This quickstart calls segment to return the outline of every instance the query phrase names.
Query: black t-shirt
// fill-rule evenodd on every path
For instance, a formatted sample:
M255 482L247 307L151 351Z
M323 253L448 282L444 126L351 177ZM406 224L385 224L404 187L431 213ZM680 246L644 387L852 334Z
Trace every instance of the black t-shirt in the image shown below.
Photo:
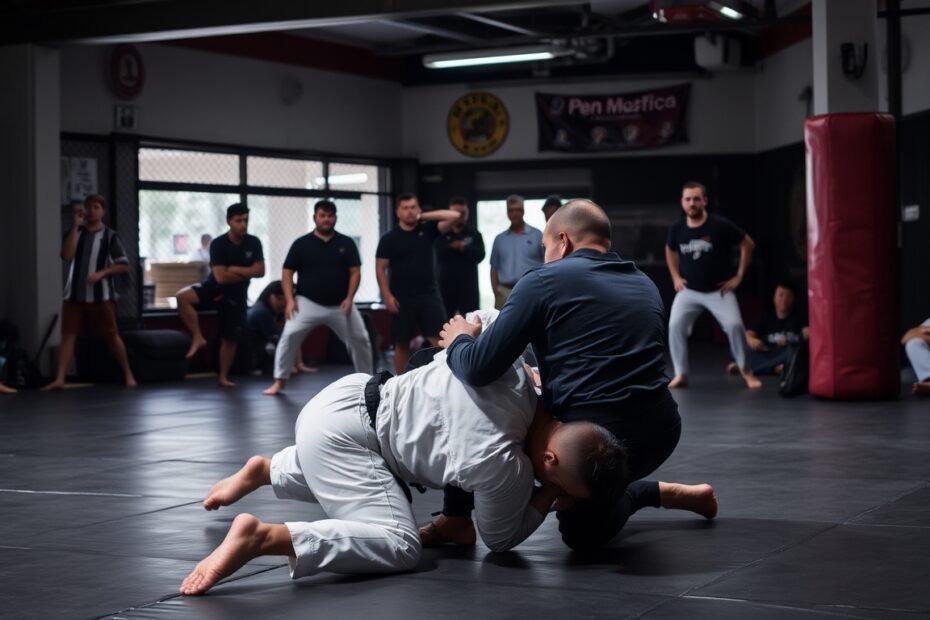
M437 286L435 274L433 243L439 235L437 222L420 222L413 230L407 231L397 226L384 235L379 242L375 257L389 260L389 286L393 294L398 297L407 297L437 291Z
M799 341L802 337L802 328L807 325L801 312L796 310L784 318L778 318L774 310L770 310L755 323L751 330L770 348L784 346L778 342L781 338L785 338L785 344Z
M297 293L318 304L326 306L338 305L346 298L348 291L350 268L359 267L361 263L357 246L351 238L338 232L326 242L311 232L295 240L288 252L283 267L296 272L298 277L296 289Z
M670 250L679 253L679 270L681 275L687 282L687 288L701 292L710 292L719 290L720 284L734 276L736 272L736 265L733 259L734 250L745 236L745 232L726 218L709 213L706 221L698 228L689 228L684 218L669 229L667 244Z
M477 265L485 258L485 248L481 234L474 228L466 227L460 232L450 230L446 233L439 236L435 243L436 259L439 272L439 279L450 284L461 278L469 278L477 275ZM465 245L464 250L460 251L449 247L450 243L462 240Z
M232 242L227 233L214 239L210 245L210 266L229 266L250 267L255 263L264 260L262 245L260 240L255 236L246 234L242 242L238 245ZM217 283L212 271L207 280L217 286L225 295L243 300L247 299L247 293L249 285L249 280L234 284L221 285Z

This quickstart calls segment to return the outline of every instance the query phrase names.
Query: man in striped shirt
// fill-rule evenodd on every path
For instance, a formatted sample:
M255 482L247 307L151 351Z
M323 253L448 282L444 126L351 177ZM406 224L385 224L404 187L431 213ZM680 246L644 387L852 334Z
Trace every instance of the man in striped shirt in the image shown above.
M118 296L112 276L129 273L129 264L124 247L117 233L104 224L105 200L98 194L91 194L74 211L73 226L62 242L61 257L70 263L62 307L61 340L56 378L42 389L48 390L64 388L66 371L73 355L75 343L82 321L88 318L94 322L97 332L105 338L110 349L120 366L127 386L134 387L136 383L129 364L125 346L119 334L116 322L115 301Z

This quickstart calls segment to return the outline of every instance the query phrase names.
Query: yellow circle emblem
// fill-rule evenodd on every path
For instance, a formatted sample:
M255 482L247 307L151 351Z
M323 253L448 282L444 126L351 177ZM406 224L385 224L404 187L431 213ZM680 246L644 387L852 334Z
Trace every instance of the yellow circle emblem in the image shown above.
M452 106L447 117L447 133L452 144L459 152L472 157L483 157L495 152L505 141L509 127L509 119L506 107L496 96L489 93L477 92L462 96Z

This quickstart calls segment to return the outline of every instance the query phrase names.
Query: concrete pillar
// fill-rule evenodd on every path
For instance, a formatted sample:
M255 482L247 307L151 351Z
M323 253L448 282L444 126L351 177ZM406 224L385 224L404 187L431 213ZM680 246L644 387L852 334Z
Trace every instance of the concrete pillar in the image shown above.
M55 49L32 45L0 46L0 102L0 132L3 147L0 151L0 185L3 195L0 205L0 318L7 318L19 327L22 345L30 356L34 355L53 315L59 311L62 291L60 258L61 228L60 169L60 129L59 54ZM44 355L41 361L42 371L48 373L48 356ZM58 343L57 329L50 343Z
M814 114L846 112L869 112L879 110L877 66L881 55L876 43L877 0L812 0L814 104ZM866 43L868 48L865 70L861 77L855 79L844 74L841 47L843 43L852 43L859 58Z

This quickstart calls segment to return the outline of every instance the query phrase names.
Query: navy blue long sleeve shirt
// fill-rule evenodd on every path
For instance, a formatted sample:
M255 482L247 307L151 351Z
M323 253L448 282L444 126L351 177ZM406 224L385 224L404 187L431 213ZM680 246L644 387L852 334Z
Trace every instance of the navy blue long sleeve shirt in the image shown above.
M518 281L497 320L477 338L458 336L448 348L447 359L452 372L466 384L474 386L486 385L499 377L522 352L531 343L539 362L544 404L555 416L572 407L619 404L667 393L664 354L666 340L664 307L655 284L631 262L622 260L617 254L585 249L574 252L565 258L533 268Z

